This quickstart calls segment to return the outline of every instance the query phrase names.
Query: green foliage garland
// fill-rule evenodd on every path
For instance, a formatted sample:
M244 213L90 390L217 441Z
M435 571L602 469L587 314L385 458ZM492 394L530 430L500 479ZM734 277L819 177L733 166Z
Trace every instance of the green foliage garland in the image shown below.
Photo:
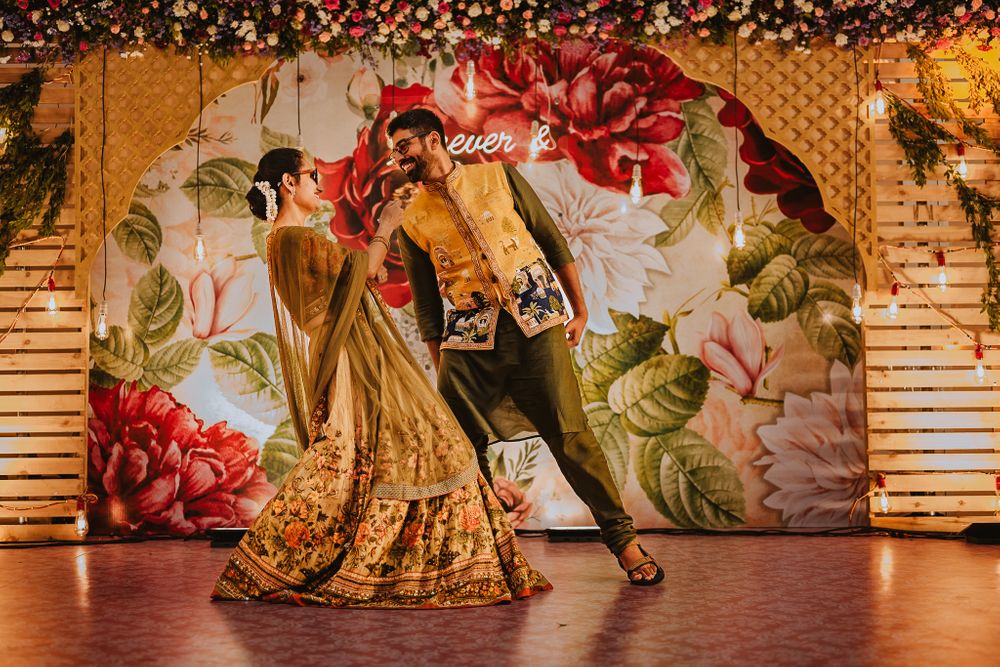
M978 112L988 101L992 106L995 113L1000 115L1000 71L987 67L983 61L975 57L964 49L959 47L954 47L951 51L958 61L969 83L970 88L969 97L969 105L972 110Z
M890 93L885 95L889 120L889 130L892 137L902 149L914 180L918 186L925 186L927 179L927 174L933 171L937 166L947 164L940 143L957 142L957 138L941 126L928 119L898 97Z
M1000 212L1000 199L993 198L968 185L964 180L956 175L952 175L948 178L955 188L964 213L971 226L972 235L977 248L983 251L988 272L988 283L981 295L982 311L987 313L991 330L996 331L1000 330L1000 266L997 262L994 252L996 244L993 237L993 212Z
M66 170L72 144L72 133L67 130L50 145L43 145L40 138L31 129L31 118L39 99L44 77L41 69L33 69L15 83L0 89L0 128L6 132L6 143L0 150L0 274L2 274L11 245L19 233L41 218L40 236L52 235L65 198L67 181Z

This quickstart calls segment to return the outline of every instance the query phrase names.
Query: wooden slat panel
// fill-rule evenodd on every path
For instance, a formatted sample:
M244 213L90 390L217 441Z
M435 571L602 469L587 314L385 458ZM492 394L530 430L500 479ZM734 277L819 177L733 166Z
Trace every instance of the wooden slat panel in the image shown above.
M925 412L883 412L868 410L868 425L870 430L902 430L935 429L967 430L980 429L995 429L1000 428L1000 412L969 411L965 412L955 411Z
M875 123L873 136L876 141L891 141L893 140L889 131L888 121L879 121ZM959 124L954 121L940 122L939 125L956 136L962 136L962 132ZM986 134L994 141L1000 137L1000 125L990 123L985 126Z
M972 351L968 350L871 350L866 353L867 367L899 366L916 367L974 367L975 361ZM987 358L987 363L991 360Z
M28 413L37 412L84 413L86 408L84 394L64 395L24 394L0 394L0 412L11 412Z
M8 354L0 354L0 369L9 370L50 370L83 369L87 367L88 361L87 354L81 351L79 352L38 353Z
M893 270L908 283L914 283L922 285L932 285L935 300L954 298L947 294L948 290L955 289L955 285L974 285L983 286L987 281L987 274L985 265L973 267L947 265L946 270L949 284L943 292L937 287L937 280L940 269L936 264L932 266L893 266Z
M77 478L71 479L21 480L0 480L0 498L15 499L24 497L31 498L48 498L75 497L80 494L84 486L84 480Z
M79 234L74 225L60 224L55 226L55 234L66 238L67 247L73 247L79 239ZM38 227L32 227L20 231L16 236L14 242L20 243L36 239L41 237ZM75 211L72 210L70 202L66 202L61 213L60 223L66 222L71 215L75 218ZM58 247L58 242L46 242L46 244L41 244L30 247L38 247L52 244L52 247Z
M993 475L981 473L949 473L927 474L897 474L887 473L886 478L886 485L888 490L893 493L934 492L995 492L995 479Z
M86 389L88 381L86 370L84 369L77 373L46 373L16 374L0 373L0 390L5 391L82 391Z
M29 348L50 350L57 349L64 349L68 350L89 348L89 341L87 335L83 332L71 330L63 331L41 332L14 332L7 336L0 344L0 353L8 353L15 350L20 350ZM0 375L0 383L2 383L2 375Z
M32 296L34 290L16 291L0 291L0 309L11 309L16 310L22 307L26 300L28 300L28 308L46 308L48 301L48 291L44 287ZM57 289L55 293L58 305L62 308L82 308L85 304L84 300L77 298L71 287L63 289ZM8 313L0 313L0 317L9 317Z
M57 248L29 246L25 248L12 250L5 262L5 266L10 268L21 267L52 267L58 256L59 260L57 266L74 266L74 252L72 248L65 249L61 254Z
M921 308L900 308L898 316L894 321L882 317L878 309L867 309L865 323L867 330L866 336L872 331L879 328L901 329L905 327L928 326L942 327L948 321L935 310L928 307ZM975 306L963 308L956 307L943 309L945 313L956 320L963 326L972 329L979 328L984 331L988 325L988 316L981 311L981 307L977 303Z
M924 516L910 517L892 517L872 516L870 522L872 527L889 530L949 533L959 533L969 526L972 522L992 522L992 518L972 517L965 518L955 517L928 517Z
M1000 162L973 160L967 154L966 159L967 172L966 177L969 182L994 180L1000 172ZM909 168L905 163L885 160L886 155L879 155L882 160L875 164L876 179L887 182L896 182L906 180ZM945 167L939 166L932 172L927 174L929 180L943 180L945 173ZM951 161L957 164L960 158L955 157Z
M996 510L997 499L991 495L983 495L981 496L890 496L890 513L929 512L947 512L951 513L972 512L992 512Z
M10 510L0 507L0 519L25 517L33 519L46 518L69 517L75 517L76 509L76 505L75 500L67 500L51 507L36 509L22 509ZM20 508L46 503L36 501L19 503L14 501L3 503L15 507Z
M86 443L84 436L74 437L0 437L0 454L30 453L47 454L65 453L72 454L81 454L85 451Z
M49 270L24 270L10 269L0 274L0 288L21 287L33 288L48 277ZM73 285L75 269L69 268L57 268L54 273L54 277L58 285Z
M867 404L869 409L910 408L937 408L944 407L983 408L1000 408L1000 391L994 391L989 388L981 391L887 391L868 392ZM0 397L0 405L2 405L2 397Z
M881 243L929 242L934 243L966 243L971 244L972 240L970 226L926 226L920 227L879 225L879 238Z
M8 435L22 433L52 433L75 432L83 433L86 429L86 418L82 416L62 416L42 417L36 416L32 417L18 416L0 416L0 435Z
M962 453L932 454L894 453L892 454L874 454L869 457L869 469L875 471L962 471L985 470L1000 470L1000 453Z
M939 249L947 249L948 244L919 247L904 247L904 248L889 246L882 249L882 255L889 261L893 263L902 263L921 262L931 265L936 265L935 251ZM947 252L946 259L950 271L951 266L964 264L977 265L982 265L984 261L983 251L973 248L965 250Z
M867 383L870 388L887 388L891 387L914 388L951 388L980 387L971 368L967 370L940 370L936 369L916 370L867 370ZM990 380L991 385L995 378Z
M992 432L921 433L893 433L878 432L868 434L868 452L896 451L905 450L915 451L920 450L992 450L1000 451L1000 433Z
M874 157L879 162L900 162L906 159L904 150L893 140L875 142L874 149ZM965 149L967 162L975 161L987 163L1000 161L990 150L969 146ZM939 147L946 159L958 162L959 157L957 147L954 143L938 143ZM906 169L899 169L899 173L905 173Z
M44 311L25 311L17 321L17 329L82 328L86 326L89 314L82 310L71 310L61 308L57 314L50 314ZM0 330L6 330L13 320L14 312L5 311L0 313Z
M18 458L0 458L0 476L37 475L83 475L85 464L83 458L73 457L22 457ZM4 484L7 480L0 480L0 487Z
M937 328L933 329L904 329L871 328L865 335L865 344L867 348L882 347L921 346L951 346L966 347L972 350L976 346L964 334L952 328L946 329ZM979 334L979 339L982 344L989 345L1000 344L1000 334L991 333L987 330L974 331L970 329L970 333ZM939 318L938 324L944 321Z
M925 297L938 308L949 309L955 307L967 308L972 307L979 307L982 289L973 287L949 287L944 293L935 288L926 288L900 289L897 298L897 302L900 306L909 305L915 305L921 308L929 308ZM869 292L866 299L870 308L886 307L891 299L889 285L874 292Z
M75 525L71 524L54 524L0 525L0 542L23 542L46 541L83 541L75 533Z
M950 226L959 227L961 223L966 223L966 217L960 205L952 196L946 197L946 203L936 203L927 196L915 201L925 202L921 204L887 201L878 203L876 212L879 220L880 230L887 223L914 222L934 222L936 226L941 226L946 228ZM944 226L940 223L952 223Z

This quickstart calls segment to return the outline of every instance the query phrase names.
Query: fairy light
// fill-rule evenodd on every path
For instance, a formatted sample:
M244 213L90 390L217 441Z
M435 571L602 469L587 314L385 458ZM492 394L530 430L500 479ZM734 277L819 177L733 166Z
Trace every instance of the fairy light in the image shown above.
M102 238L105 244L107 241L107 193L105 179L105 154L107 142L106 103L106 70L107 48L105 47L103 53L101 105L102 113L102 138L100 158L102 202ZM108 271L108 255L107 250L105 246L103 255L104 265L102 295L102 299L98 312L98 318L96 328L96 337L102 341L107 339L109 334L107 289Z
M875 96L873 101L869 105L869 111L871 116L881 116L885 114L886 110L886 103L883 91L883 86L881 80L876 80L875 85Z
M86 512L86 505L87 501L84 496L79 496L76 501L76 507L75 530L76 535L82 538L86 536L89 530L89 525Z
M529 148L529 159L534 162L539 157L540 151L539 139L540 127L539 121L537 119L532 121L531 128L531 138Z
M886 477L884 473L878 472L876 478L876 482L879 510L884 514L888 513L891 509L891 504L888 494Z
M195 234L194 259L198 262L203 262L207 256L207 249L201 223L201 216L200 193L201 189L200 170L200 148L202 135L204 102L203 101L203 59L200 49L198 55L198 80L199 104L198 129L196 139L196 196L197 218Z
M852 319L855 324L861 324L863 320L862 293L862 289L859 283L855 282L853 286L852 299Z
M979 385L985 384L986 378L986 370L984 366L984 350L982 344L977 344L975 350L974 354L976 362L975 367L975 374L977 382Z
M945 253L942 251L935 252L937 264L939 271L936 280L939 288L942 292L947 290L948 278L946 270L946 264Z
M733 246L738 249L744 249L746 242L743 217L741 211L737 210L734 217Z
M887 315L889 319L894 320L898 317L899 308L897 298L899 293L900 285L898 281L894 281L890 289L891 299L887 311Z
M746 245L743 216L741 210L739 167L738 155L739 137L738 123L734 123L733 129L734 145L733 158L735 179L736 211L734 215L733 246L741 251ZM734 105L739 104L738 97L738 34L734 28L733 37L733 88L732 92Z
M465 99L470 102L476 98L476 87L475 83L476 69L474 61L470 59L467 61L466 70Z
M108 321L108 304L106 300L99 305L98 315L95 334L98 339L103 341L107 339L109 334Z
M961 178L965 179L968 175L968 167L965 156L966 152L965 145L960 143L956 145L956 150L959 157L959 161L956 168L956 171Z
M633 165L632 181L629 193L631 201L635 205L639 205L643 196L642 179L642 171L641 166L638 162Z
M46 312L50 315L56 315L59 311L55 293L56 285L54 278L54 272L51 272L47 280L48 302L47 300Z

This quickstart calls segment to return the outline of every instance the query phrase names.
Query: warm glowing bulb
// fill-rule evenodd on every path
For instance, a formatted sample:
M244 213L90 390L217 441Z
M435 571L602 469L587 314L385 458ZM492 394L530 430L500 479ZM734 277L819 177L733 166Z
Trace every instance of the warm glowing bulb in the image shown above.
M956 151L959 157L959 161L956 170L959 176L964 179L967 178L968 172L968 167L965 156L965 146L959 142L956 147Z
M46 308L46 312L51 315L56 315L59 311L58 305L55 296L55 292L51 292L50 291Z
M86 514L85 501L82 497L77 499L76 509L75 532L80 538L85 537L89 530L89 526Z
M977 345L975 351L975 357L976 361L975 370L975 374L978 384L984 384L986 380L986 372L983 361L984 357L984 352L981 345Z
M891 299L887 311L887 315L889 319L894 320L897 318L899 310L897 299L900 287L898 282L893 282L891 289Z
M939 272L937 278L937 282L938 286L941 291L945 291L947 288L948 280L946 270L942 267Z
M468 60L466 68L466 74L465 97L466 101L473 101L476 97L475 77L476 71L475 64L472 60Z
M863 317L863 311L861 299L862 297L862 293L861 286L856 282L853 287L852 310L852 319L855 324L861 324Z
M642 181L642 172L640 164L636 163L633 168L632 181L629 193L631 201L634 205L638 205L640 203L643 196Z
M870 114L880 116L884 114L886 110L886 102L882 91L883 87L881 81L876 81L875 88L876 91L874 100L869 105Z
M882 473L878 473L876 479L876 486L878 490L878 499L880 511L884 514L889 512L891 508L889 497L887 491L886 476Z
M100 304L96 326L96 337L100 340L106 340L109 334L108 329L108 305L106 300Z
M202 234L198 233L195 238L196 238L194 253L194 258L198 261L204 261L207 255L205 240Z
M746 244L743 217L741 212L737 211L735 214L735 219L733 237L733 244L736 249L743 249Z
M529 147L529 158L532 162L537 159L540 153L539 136L540 128L540 124L538 120L533 120L531 127L531 139Z

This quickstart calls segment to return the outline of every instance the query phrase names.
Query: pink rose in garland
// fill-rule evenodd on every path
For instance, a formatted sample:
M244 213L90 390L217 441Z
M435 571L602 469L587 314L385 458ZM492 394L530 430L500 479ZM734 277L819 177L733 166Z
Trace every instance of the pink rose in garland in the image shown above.
M556 149L541 153L539 160L571 159L582 176L596 185L623 192L628 191L636 156L643 169L643 184L646 194L666 193L677 199L686 195L691 185L688 172L676 154L665 145L679 137L685 125L680 103L697 98L705 91L703 85L684 76L676 64L656 50L618 42L599 44L572 40L555 50L540 42L536 56L523 49L509 55L487 49L476 60L476 98L472 104L464 99L466 67L455 67L449 79L437 83L434 97L439 107L462 132L483 135L504 132L513 137L519 147L503 157L514 162L527 162L531 123L538 118L550 127Z
M375 232L382 207L393 198L401 199L405 205L417 190L397 167L387 163L389 148L385 134L393 104L392 97L395 92L395 108L397 112L419 107L433 108L432 91L424 86L414 85L403 90L389 85L383 89L379 111L371 127L362 129L358 136L357 146L351 155L333 162L316 159L323 193L319 196L333 203L335 214L330 223L331 231L341 243L355 249L365 250ZM388 271L388 280L379 287L387 304L394 307L402 307L411 301L411 294L396 242L394 239L384 265Z
M146 392L121 382L111 389L91 386L89 401L93 415L88 421L89 489L99 497L94 513L96 530L113 529L152 534L189 535L217 527L246 527L276 491L257 462L259 450L245 434L229 429L224 421L207 428L188 407L177 403L172 395L155 387Z
M744 104L719 88L719 96L727 102L717 115L723 126L739 128L743 138L739 153L741 158L749 167L743 182L749 192L759 194L775 194L779 209L787 217L800 220L805 228L814 233L821 233L833 226L836 220L824 210L821 194L813 177L803 163L784 146L768 138Z

